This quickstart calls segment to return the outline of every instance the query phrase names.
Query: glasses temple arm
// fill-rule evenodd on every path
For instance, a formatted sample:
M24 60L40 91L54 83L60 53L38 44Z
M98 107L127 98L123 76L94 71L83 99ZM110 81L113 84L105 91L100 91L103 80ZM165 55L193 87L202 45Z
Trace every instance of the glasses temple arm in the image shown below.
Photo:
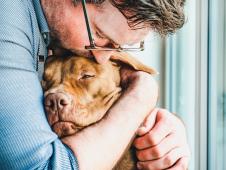
M90 45L94 47L95 46L94 41L92 35L91 29L89 24L89 20L86 8L86 1L84 0L82 0L82 5L84 13L85 20L88 33L90 44Z

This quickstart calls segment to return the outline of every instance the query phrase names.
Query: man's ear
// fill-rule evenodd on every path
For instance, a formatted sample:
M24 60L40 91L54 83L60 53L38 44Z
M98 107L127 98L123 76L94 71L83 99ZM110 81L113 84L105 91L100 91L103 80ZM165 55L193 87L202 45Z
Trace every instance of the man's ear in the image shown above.
M155 75L153 74L158 74L158 72L154 69L150 67L145 65L139 61L134 57L130 54L125 52L116 52L112 54L111 59L112 61L116 61L116 62L118 61L124 63L122 64L126 64L133 68L134 70L147 72L147 73L151 74Z
M44 90L47 90L50 85L60 81L61 79L61 73L63 61L63 58L61 57L56 56L52 55L53 56L48 56L44 65L43 81L42 79L41 83L42 87Z

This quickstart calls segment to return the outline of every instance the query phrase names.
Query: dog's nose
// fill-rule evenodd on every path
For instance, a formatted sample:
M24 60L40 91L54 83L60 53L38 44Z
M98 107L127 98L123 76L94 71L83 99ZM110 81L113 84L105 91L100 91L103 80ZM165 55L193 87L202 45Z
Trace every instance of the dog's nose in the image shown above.
M45 99L45 107L49 107L47 108L54 112L56 111L60 111L64 109L64 108L69 106L71 103L71 98L65 94L63 93L54 93L47 95Z
M45 98L45 109L47 114L47 118L49 123L51 126L55 123L59 121L60 121L64 120L67 113L71 112L72 104L72 99L70 95L64 93L58 92L56 93L52 93L48 94Z

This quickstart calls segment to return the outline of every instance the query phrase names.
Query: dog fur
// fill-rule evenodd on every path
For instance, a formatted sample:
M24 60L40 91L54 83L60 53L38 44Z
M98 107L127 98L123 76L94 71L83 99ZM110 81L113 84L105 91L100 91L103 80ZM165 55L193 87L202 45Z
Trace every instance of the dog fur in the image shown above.
M120 80L120 69L122 65L126 65L135 70L144 71L151 74L156 74L155 70L144 65L127 53L114 53L112 56L110 61L102 65L98 64L94 59L77 56L49 56L45 64L42 85L44 91L45 101L45 108L47 115L48 122L52 128L60 138L74 134L84 128L101 120L107 113L110 108L120 96L123 91ZM128 148L123 156L114 168L114 170L132 170L136 169L136 160L133 149L128 144Z

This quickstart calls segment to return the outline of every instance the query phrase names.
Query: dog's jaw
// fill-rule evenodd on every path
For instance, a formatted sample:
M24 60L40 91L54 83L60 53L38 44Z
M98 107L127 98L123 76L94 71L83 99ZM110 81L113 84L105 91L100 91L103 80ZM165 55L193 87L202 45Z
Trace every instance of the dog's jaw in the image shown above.
M45 109L47 114L47 118L49 123L53 130L60 137L68 136L74 134L78 131L90 125L99 121L107 112L116 100L120 97L121 93L121 87L116 87L110 92L103 97L99 97L93 98L89 96L77 96L66 90L68 88L64 88L62 84L57 87L47 90L44 95L45 97Z

